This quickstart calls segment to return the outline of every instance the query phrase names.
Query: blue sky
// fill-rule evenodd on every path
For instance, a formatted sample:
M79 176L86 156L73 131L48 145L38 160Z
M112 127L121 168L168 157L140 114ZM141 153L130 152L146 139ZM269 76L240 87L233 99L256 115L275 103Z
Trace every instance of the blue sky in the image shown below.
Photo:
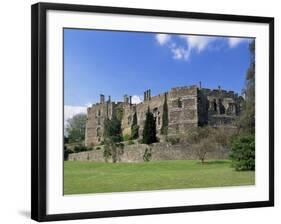
M203 88L216 88L220 85L223 89L232 90L240 93L244 84L245 74L249 64L249 55L248 46L250 39L188 35L175 35L135 32L124 32L76 29L64 29L64 96L65 105L77 107L83 107L99 101L99 94L110 95L113 101L122 100L124 94L132 95L135 102L142 100L143 92L147 89L151 89L153 95L165 92L172 87L198 84L201 80Z

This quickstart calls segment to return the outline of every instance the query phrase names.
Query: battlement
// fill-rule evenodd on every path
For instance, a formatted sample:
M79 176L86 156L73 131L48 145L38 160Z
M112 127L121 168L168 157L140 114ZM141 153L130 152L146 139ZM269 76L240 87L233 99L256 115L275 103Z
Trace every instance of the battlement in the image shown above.
M202 88L201 91L205 94L209 96L217 97L221 97L234 98L238 97L238 94L233 91L228 91L221 89L214 89Z

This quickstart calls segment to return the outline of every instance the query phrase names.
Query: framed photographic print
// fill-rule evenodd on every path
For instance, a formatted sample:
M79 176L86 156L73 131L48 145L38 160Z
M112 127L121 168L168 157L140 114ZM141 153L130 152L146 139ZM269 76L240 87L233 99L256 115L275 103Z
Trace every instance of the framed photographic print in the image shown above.
M45 221L153 214L212 210L274 206L274 18L144 9L44 3L32 5L32 220Z

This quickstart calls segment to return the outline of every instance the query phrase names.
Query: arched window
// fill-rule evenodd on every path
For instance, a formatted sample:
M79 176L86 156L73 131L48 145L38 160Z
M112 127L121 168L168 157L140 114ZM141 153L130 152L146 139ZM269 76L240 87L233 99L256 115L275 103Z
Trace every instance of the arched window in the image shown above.
M213 107L214 111L217 111L217 106L216 99L214 99L213 102Z
M222 99L219 99L219 110L220 114L225 114L225 108L222 102Z

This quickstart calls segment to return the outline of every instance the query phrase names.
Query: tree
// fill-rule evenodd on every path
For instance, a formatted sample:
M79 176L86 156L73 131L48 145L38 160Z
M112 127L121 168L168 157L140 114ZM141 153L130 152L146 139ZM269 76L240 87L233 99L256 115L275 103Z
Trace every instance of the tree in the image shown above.
M255 42L254 40L249 44L250 58L250 65L247 71L246 76L245 88L243 92L245 96L245 100L242 106L242 112L238 122L238 126L240 131L252 134L256 133L255 132Z
M111 156L113 159L114 164L117 160L115 156L113 155L116 155L117 148L115 142L110 138L105 138L104 143L104 150L103 155L105 159L106 162L108 162L108 160Z
M85 114L79 114L75 115L71 118L67 120L67 125L66 129L68 136L68 142L71 143L76 143L81 142L85 140L85 136L86 120L87 118Z
M139 128L139 127L137 123L137 113L135 112L133 116L133 119L131 127L131 139L137 139L139 136L139 132L138 134Z
M212 142L211 139L207 138L203 138L205 139L202 139L197 143L192 146L198 158L201 161L202 165L205 161L206 157L206 155L214 150L216 146L216 143Z
M150 111L150 109L149 106L146 115L146 117L143 132L143 143L146 144L150 144L156 142L157 142L156 131L156 121L153 114Z
M114 142L120 142L122 138L121 135L122 137L121 121L119 120L115 114L113 114L111 119L108 118L104 120L104 139L109 138Z
M118 144L122 139L122 135L121 122L117 117L115 113L114 112L111 119L108 118L104 120L104 155L105 161L109 161L108 160L111 156L114 163L117 162L117 156L118 152L117 152L119 144Z
M238 121L239 134L233 141L231 147L231 151L230 156L232 163L236 170L255 170L255 42L254 40L249 44L250 58L250 64L246 74L246 79L245 88L243 92L245 96L245 99L242 106L242 110L241 115Z
M65 144L64 146L64 158L65 162L67 159L68 161L69 155L70 154L74 152L70 150L70 148L69 150Z
M167 97L167 93L165 93L165 96L163 108L162 121L161 134L163 135L167 135L168 133L168 122L169 124L168 116L168 112Z
M191 146L194 152L202 163L204 163L208 154L214 151L218 148L222 148L229 147L229 146L234 135L234 131L229 129L221 128L214 128L206 126L202 127L198 127L193 129L189 131L187 138L187 142L192 145Z
M206 126L202 127L198 127L191 129L188 133L187 139L188 143L192 144L196 144L200 142L203 139L208 138L211 134L212 131L213 133L213 128Z
M244 170L255 170L255 138L253 134L246 136L240 136L233 141L231 147L231 152L230 157L232 160L232 164L235 169L239 171Z

